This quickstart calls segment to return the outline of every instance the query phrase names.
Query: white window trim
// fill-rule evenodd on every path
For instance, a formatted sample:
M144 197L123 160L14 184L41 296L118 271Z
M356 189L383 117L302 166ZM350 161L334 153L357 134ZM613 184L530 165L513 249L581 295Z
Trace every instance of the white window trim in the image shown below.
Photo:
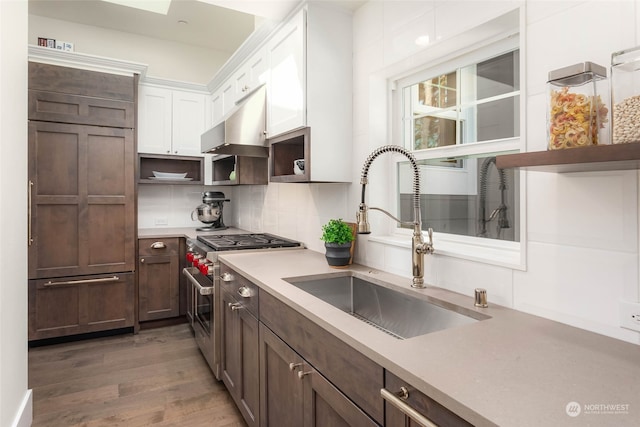
M434 230L434 241L435 253L440 256L446 256L505 267L516 270L526 270L526 174L520 173L520 204L519 208L520 226L520 242L512 242L443 233ZM526 143L526 77L524 25L524 15L520 10L520 33L516 34L511 30L507 30L499 39L487 40L483 47L475 46L459 56L464 55L464 62L476 60L481 61L487 57L487 45L491 44L490 51L508 50L508 46L519 46L515 42L519 37L520 62L520 137L441 147L417 151L412 154L418 159L429 159L487 154L494 152L506 152L525 151ZM388 76L389 102L390 119L395 123L391 125L394 143L405 146L399 131L402 127L402 112L396 107L400 97L396 96L397 82L416 72L405 72L401 75ZM411 230L400 228L393 221L389 221L387 235L370 235L369 240L391 246L411 249ZM389 191L393 196L389 203L388 210L398 216L398 185L396 173L392 173L388 178ZM427 70L425 78L438 75L438 69L443 73L450 72L455 66L456 60L444 57L441 61L435 60L436 65ZM407 159L399 155L392 155L388 160L388 170L396 171L396 164Z

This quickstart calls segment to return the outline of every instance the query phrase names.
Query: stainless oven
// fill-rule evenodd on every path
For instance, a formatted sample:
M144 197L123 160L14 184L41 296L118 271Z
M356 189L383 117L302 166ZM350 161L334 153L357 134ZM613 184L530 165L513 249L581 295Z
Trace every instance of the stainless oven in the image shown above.
M256 251L282 249L294 249L304 247L301 243L269 234L226 234L228 233L200 235L195 239L187 239L187 261L190 266L183 269L183 273L188 279L191 284L188 295L187 316L193 330L196 341L209 366L217 379L221 379L220 359L221 333L221 302L218 254L223 251L244 250Z
M220 334L214 329L220 325L216 318L219 314L217 305L219 300L219 293L214 278L218 276L219 263L207 259L207 254L211 249L198 242L187 240L187 262L191 265L183 269L183 273L188 279L191 285L188 291L187 306L187 318L192 327L196 341L202 353L215 376L219 379L219 360L217 356L219 343L214 340Z

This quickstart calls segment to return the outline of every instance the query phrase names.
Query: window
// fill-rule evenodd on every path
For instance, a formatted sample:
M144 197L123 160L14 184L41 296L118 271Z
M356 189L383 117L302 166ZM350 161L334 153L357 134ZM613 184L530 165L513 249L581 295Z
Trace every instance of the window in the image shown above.
M520 57L516 36L476 50L454 60L423 70L408 77L396 80L395 103L398 108L395 117L399 117L402 143L417 158L421 176L421 212L423 229L433 228L434 232L473 238L477 242L499 241L520 242L520 189L519 174L512 170L496 170L495 155L518 150L520 146ZM398 157L396 161L399 218L404 221L413 220L412 189L413 172L407 159Z

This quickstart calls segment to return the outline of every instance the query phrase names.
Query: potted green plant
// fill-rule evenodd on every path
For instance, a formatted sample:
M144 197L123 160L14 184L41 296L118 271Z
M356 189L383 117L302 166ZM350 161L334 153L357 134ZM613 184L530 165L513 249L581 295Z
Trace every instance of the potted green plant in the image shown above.
M322 234L321 238L325 243L325 247L326 251L325 256L330 267L342 267L351 263L351 250L355 237L353 227L341 219L332 219L322 227Z

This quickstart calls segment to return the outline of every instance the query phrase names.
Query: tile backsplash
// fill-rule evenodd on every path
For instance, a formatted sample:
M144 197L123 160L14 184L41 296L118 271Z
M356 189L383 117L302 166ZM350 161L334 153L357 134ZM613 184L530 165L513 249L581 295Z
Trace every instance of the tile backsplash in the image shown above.
M191 214L202 202L202 193L206 191L222 191L231 201L223 204L223 219L226 225L234 225L232 220L234 209L231 188L215 188L203 186L187 185L171 185L146 184L138 186L138 228L168 227L198 227L204 224L198 221L192 221Z

